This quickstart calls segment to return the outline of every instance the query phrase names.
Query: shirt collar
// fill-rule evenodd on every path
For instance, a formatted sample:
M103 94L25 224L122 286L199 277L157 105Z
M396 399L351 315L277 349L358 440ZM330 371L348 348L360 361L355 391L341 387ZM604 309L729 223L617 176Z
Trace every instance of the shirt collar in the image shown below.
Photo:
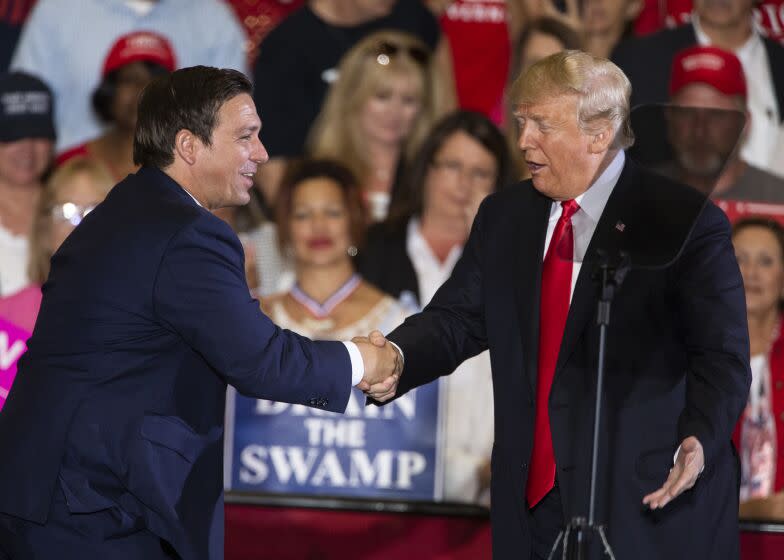
M619 178L625 163L625 152L620 150L607 167L591 186L583 193L574 199L580 207L580 211L585 213L594 223L598 223L605 206ZM557 220L560 215L560 203L554 202L551 208L550 220Z

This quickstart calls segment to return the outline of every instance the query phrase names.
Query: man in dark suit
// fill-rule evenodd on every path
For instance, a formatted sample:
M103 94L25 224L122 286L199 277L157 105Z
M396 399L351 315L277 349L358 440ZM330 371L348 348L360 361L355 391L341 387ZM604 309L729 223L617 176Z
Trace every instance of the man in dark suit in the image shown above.
M633 87L631 102L632 106L654 103L665 103L669 101L669 88L671 69L676 53L694 45L713 46L735 53L742 62L747 83L755 84L747 100L752 123L749 136L743 145L743 158L762 169L771 169L778 130L784 119L784 47L775 41L759 34L753 23L753 0L694 0L694 11L691 22L673 29L667 29L645 37L629 39L621 43L612 53L611 58L629 78Z
M260 126L247 77L236 71L195 66L152 81L141 97L133 156L142 169L120 182L55 253L36 326L0 420L0 557L24 560L58 558L102 559L223 558L222 450L225 390L228 382L247 395L343 412L352 384L389 391L395 380L393 366L380 363L384 352L395 355L390 346L379 348L366 343L314 342L274 326L251 297L245 280L241 244L230 228L209 210L248 203L254 172L268 157L258 137Z
M488 196L481 206L463 254L452 275L422 313L413 316L388 336L405 358L398 394L453 371L462 361L490 348L494 386L495 440L492 457L491 510L494 558L547 558L559 531L573 516L587 516L599 333L595 318L598 289L592 278L597 250L629 249L654 240L671 213L662 201L694 203L695 191L644 171L625 158L624 150L634 141L629 125L629 81L614 64L578 51L564 51L535 64L517 81L513 92L520 129L520 144L533 179ZM655 270L631 270L616 296L609 327L596 520L608 526L609 541L618 559L738 558L737 459L729 438L746 399L750 380L748 339L743 287L730 239L729 224L721 211L709 203L702 211L679 256L668 266ZM387 397L383 391L371 391L371 396Z

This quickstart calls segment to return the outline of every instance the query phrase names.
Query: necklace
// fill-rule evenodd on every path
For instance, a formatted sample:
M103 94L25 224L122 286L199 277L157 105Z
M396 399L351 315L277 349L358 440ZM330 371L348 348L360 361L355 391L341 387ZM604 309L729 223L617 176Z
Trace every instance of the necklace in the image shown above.
M335 292L322 303L318 302L305 293L297 282L291 289L290 293L293 299L299 303L304 307L317 319L321 320L326 319L337 306L348 298L359 286L361 282L360 276L355 273Z

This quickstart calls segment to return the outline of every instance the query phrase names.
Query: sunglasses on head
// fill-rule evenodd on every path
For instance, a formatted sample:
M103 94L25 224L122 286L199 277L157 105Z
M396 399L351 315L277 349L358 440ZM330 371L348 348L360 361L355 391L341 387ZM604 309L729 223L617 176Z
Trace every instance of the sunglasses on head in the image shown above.
M402 52L406 53L409 57L422 66L427 66L431 54L427 50L414 45L410 46L405 46L386 41L383 41L377 44L373 53L376 57L377 63L384 65L389 64L391 58Z

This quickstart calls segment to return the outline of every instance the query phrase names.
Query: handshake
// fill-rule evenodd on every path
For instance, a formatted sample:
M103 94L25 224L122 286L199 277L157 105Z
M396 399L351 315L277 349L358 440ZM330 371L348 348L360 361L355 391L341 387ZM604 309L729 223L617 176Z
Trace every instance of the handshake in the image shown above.
M359 348L364 364L364 377L356 386L369 397L381 402L391 399L395 394L403 366L403 358L400 352L392 343L388 342L381 332L376 330L371 332L367 337L355 337L351 340Z

